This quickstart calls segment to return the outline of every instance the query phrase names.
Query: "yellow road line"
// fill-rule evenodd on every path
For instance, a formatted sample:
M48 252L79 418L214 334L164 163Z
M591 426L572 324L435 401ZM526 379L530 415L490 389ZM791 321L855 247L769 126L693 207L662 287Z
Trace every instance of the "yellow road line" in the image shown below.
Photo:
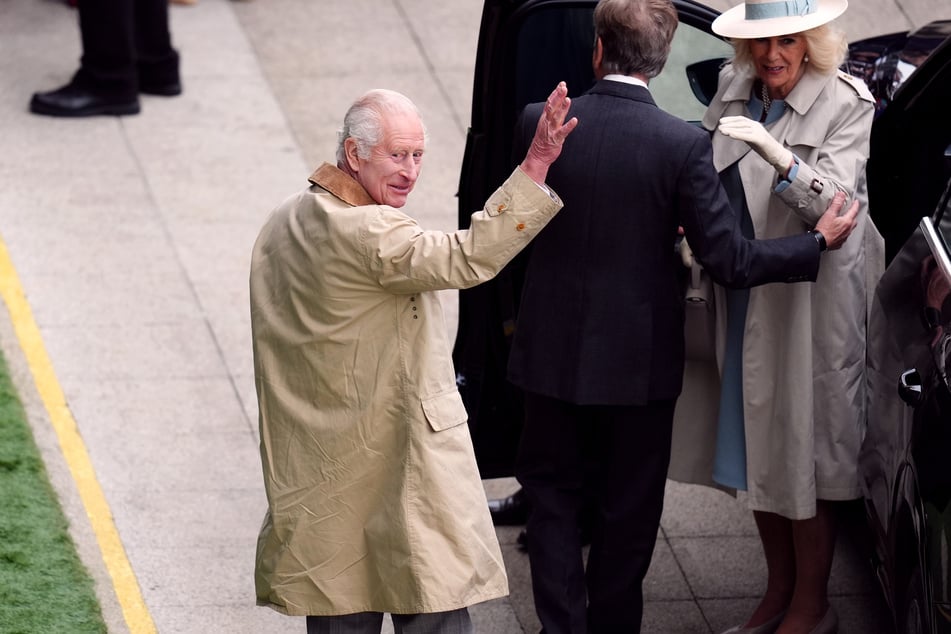
M25 355L37 388L48 414L96 537L126 622L132 634L151 634L157 631L142 596L141 591L120 539L109 507L95 473L87 450L69 409L10 257L5 243L0 237L0 294L7 306L17 337Z

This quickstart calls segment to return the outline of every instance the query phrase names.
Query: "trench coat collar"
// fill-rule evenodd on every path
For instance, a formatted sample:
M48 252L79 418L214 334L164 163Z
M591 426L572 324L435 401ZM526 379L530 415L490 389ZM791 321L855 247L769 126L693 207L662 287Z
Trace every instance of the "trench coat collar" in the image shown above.
M325 162L316 169L308 179L311 183L324 189L351 206L360 206L377 204L365 190L360 183L337 167Z
M828 73L822 73L814 70L812 66L808 66L803 75L785 100L786 104L798 114L803 115L810 110L815 103L823 89L834 76L836 72Z
M602 94L643 102L651 105L656 106L649 89L638 85L603 79L596 82L587 92L587 94Z
M727 115L741 115L750 117L747 106L756 79L755 75L737 74L735 67L728 67L720 77L720 81L726 83L722 95L718 95L705 113L701 124L706 130L715 131L720 118ZM835 73L826 74L807 68L802 77L784 101L788 107L801 117L807 113L815 104L824 87L835 77ZM751 150L747 144L733 141L721 135L713 135L714 168L719 172L747 154ZM781 142L785 140L791 124L788 119L782 124L774 123L770 133Z
M823 88L834 74L823 74L808 66L803 75L785 99L786 106L792 108L797 114L804 115L816 101ZM737 75L724 92L722 99L725 104L732 102L739 101L745 104L750 98L756 78L755 75ZM716 125L717 121L709 121L705 118L703 124L709 129Z

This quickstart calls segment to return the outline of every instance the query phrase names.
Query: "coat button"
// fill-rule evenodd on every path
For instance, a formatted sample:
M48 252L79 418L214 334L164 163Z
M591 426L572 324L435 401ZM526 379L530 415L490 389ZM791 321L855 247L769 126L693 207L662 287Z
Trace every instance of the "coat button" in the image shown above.
M515 228L516 228L517 231L523 231L525 228L525 224L523 223L518 223Z
M497 208L497 212L500 213L501 213L506 209L506 205L504 204L499 204Z

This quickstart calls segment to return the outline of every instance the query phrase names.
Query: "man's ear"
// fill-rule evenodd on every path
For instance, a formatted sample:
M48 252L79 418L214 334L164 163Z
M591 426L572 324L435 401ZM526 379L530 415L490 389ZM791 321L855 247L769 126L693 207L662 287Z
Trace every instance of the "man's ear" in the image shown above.
M603 59L603 45L600 37L597 37L592 54L592 68L597 79L600 79L603 75L600 70Z
M345 156L348 164L351 169L355 173L359 171L359 164L356 141L351 137L344 140L344 144Z

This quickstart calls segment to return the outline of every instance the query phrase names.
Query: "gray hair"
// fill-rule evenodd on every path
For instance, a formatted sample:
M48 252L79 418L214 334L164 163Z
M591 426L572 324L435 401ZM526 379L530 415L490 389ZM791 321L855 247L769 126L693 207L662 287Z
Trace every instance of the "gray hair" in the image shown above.
M346 162L345 141L349 138L354 139L359 157L364 159L368 158L372 149L382 141L384 115L390 113L411 113L422 119L416 105L406 96L398 92L385 89L375 89L368 92L354 102L345 114L343 127L338 133L338 142L336 156L338 164Z
M602 70L608 74L615 73L624 75L641 74L649 79L658 75L662 70L669 54L672 40L679 22L677 12L671 0L600 0L595 9L594 16L596 36L602 41Z

